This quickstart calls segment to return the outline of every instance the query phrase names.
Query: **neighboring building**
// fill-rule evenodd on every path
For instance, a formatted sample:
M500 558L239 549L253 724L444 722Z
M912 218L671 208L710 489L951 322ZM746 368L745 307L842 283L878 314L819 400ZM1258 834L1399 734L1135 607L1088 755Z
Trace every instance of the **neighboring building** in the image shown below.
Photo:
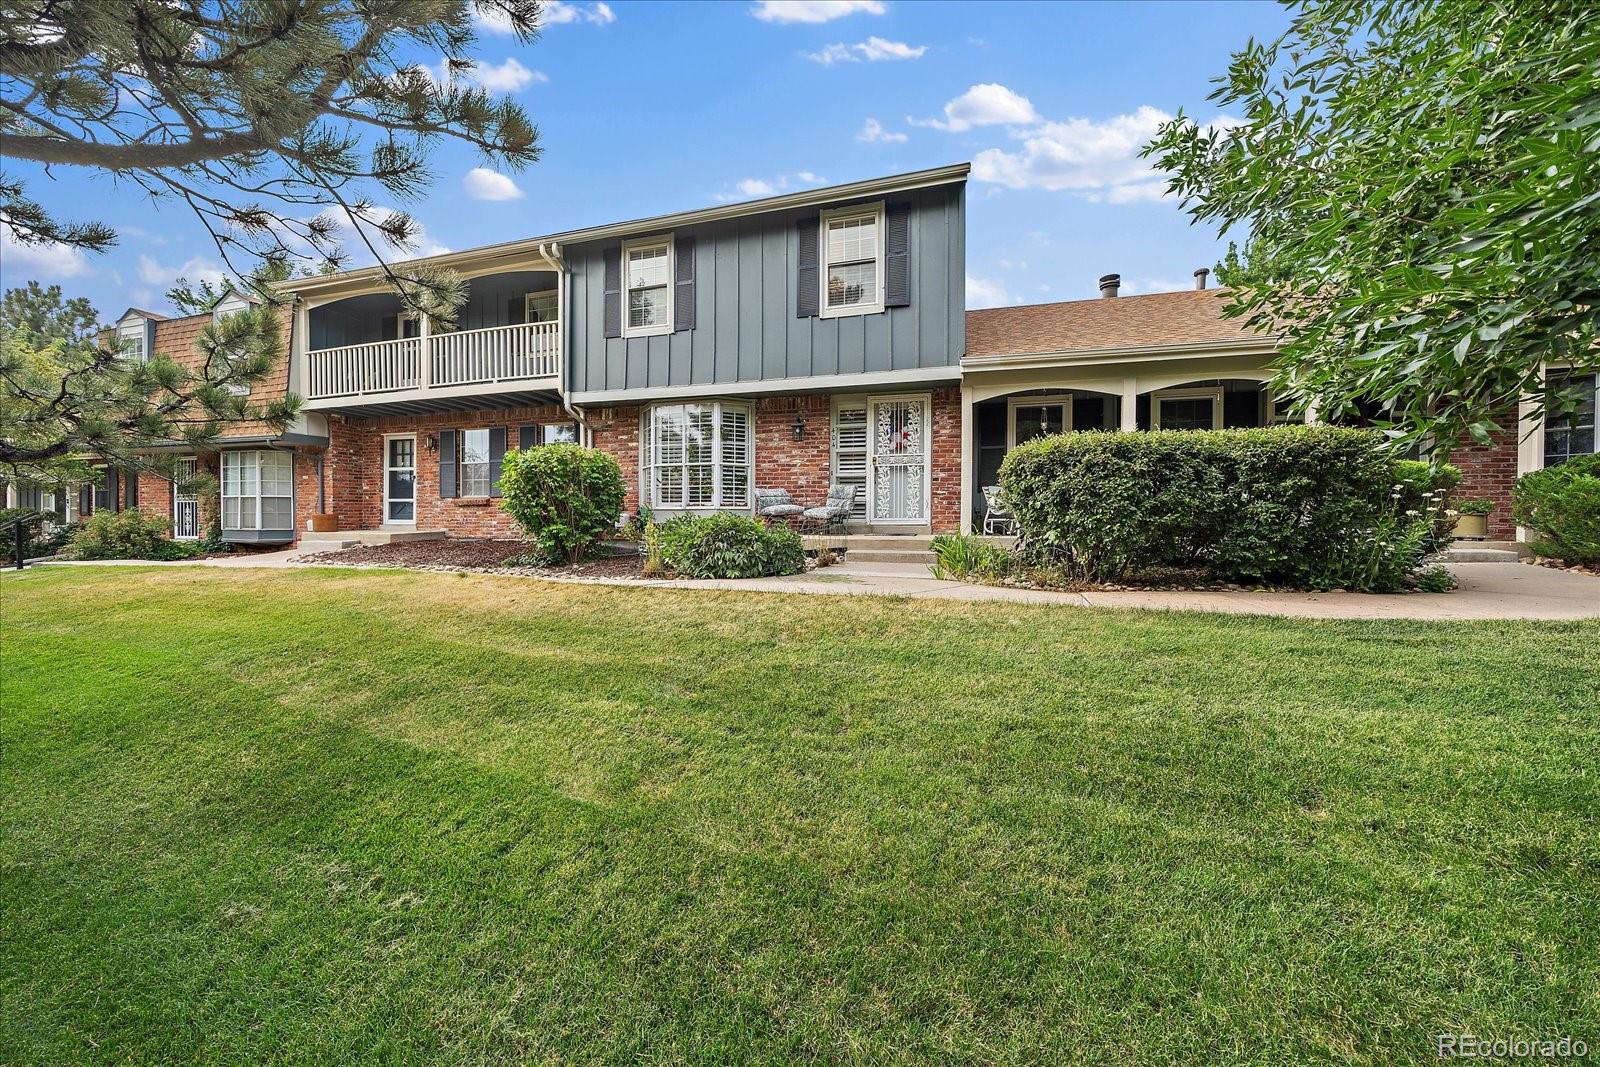
M1005 451L1032 436L1072 429L1210 428L1270 425L1290 417L1267 387L1277 342L1223 315L1225 292L1203 288L1171 293L1119 297L1117 275L1101 278L1102 299L965 312L965 164L504 243L427 259L466 278L469 296L453 329L443 332L407 313L377 267L285 282L289 357L281 375L259 387L264 397L291 391L305 399L300 423L276 436L259 427L229 427L216 455L192 457L220 474L223 535L240 544L285 544L300 537L315 514L331 529L434 529L465 536L516 534L493 498L505 450L575 440L612 453L625 472L628 512L750 511L756 487L784 488L804 505L821 504L831 484L858 485L855 528L918 534L976 527ZM1594 447L1594 406L1573 427L1550 427L1509 423L1496 447L1457 449L1466 493L1500 501L1490 534L1510 536L1509 491L1516 474ZM112 472L82 500L86 511L107 502L171 515L176 536L195 536L199 507L148 476L120 495ZM115 326L120 335L186 359L206 315L174 320L131 309Z

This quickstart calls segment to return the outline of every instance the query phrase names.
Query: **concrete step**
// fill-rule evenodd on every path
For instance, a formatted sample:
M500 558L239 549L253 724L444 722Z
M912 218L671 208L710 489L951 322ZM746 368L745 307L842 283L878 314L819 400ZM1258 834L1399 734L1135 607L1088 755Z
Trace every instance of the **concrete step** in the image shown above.
M340 551L358 546L361 542L351 539L327 539L327 535L319 535L317 539L302 538L297 547L298 553L307 554Z
M908 550L927 551L932 539L930 535L802 535L806 548L844 548L853 553L859 550Z
M1482 547L1469 543L1458 542L1431 558L1438 562L1449 563L1516 563L1520 557L1517 550L1486 547Z
M931 564L936 560L932 551L912 549L859 549L851 547L846 551L845 558L846 562L871 562L921 564Z
M309 532L303 535L302 541L312 540L332 542L339 541L369 546L412 541L438 540L448 537L444 529L414 529L409 527L381 528L371 530L346 530Z

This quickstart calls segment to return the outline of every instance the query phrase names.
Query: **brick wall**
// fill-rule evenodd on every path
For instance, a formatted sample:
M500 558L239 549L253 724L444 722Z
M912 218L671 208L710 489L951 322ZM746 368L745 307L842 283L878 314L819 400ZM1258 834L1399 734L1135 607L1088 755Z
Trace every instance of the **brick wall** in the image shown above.
M1463 498L1485 497L1495 501L1495 510L1488 518L1488 534L1491 539L1509 540L1515 537L1515 526L1511 516L1511 490L1517 476L1518 450L1518 422L1515 415L1507 415L1498 422L1500 430L1493 435L1493 443L1489 446L1468 443L1457 446L1450 454L1449 461L1460 469L1463 477L1456 496Z
M166 354L179 364L197 372L204 361L204 355L195 347L200 333L212 321L211 314L198 315L160 321L155 324L155 352ZM282 356L268 377L254 386L249 397L250 404L261 404L282 398L287 391L289 374L291 313L286 307L278 311L283 343ZM222 429L221 438L258 435L272 432L261 422L247 421L227 424Z
M626 488L623 510L628 514L637 514L639 506L639 456L641 408L635 406L594 407L587 411L593 446L611 455L618 463L623 475Z
M831 478L831 447L832 403L828 394L762 398L755 406L755 487L787 489L802 508L824 505ZM804 434L798 441L794 438L794 426L797 415L804 421Z
M939 389L932 393L932 424L930 488L931 527L934 533L955 532L960 529L961 467L961 394L959 389Z

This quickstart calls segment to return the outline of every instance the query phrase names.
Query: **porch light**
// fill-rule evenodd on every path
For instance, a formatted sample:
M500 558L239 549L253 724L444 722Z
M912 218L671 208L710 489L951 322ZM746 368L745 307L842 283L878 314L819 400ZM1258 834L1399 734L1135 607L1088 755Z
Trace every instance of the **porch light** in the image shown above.
M425 435L424 442L426 450L431 453L437 451L438 441L437 434L430 434Z
M805 423L802 414L797 411L794 421L792 425L793 436L796 441L803 439L805 430Z

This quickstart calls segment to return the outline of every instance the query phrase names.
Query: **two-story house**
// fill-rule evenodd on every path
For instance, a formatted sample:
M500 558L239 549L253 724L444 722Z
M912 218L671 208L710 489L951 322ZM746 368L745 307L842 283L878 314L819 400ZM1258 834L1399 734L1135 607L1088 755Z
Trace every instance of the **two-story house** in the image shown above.
M231 426L216 455L189 457L218 473L223 537L240 544L285 545L318 528L514 537L516 528L494 498L506 450L572 440L610 452L626 474L628 512L752 511L756 487L787 489L801 505L821 504L831 484L858 486L853 529L924 534L977 527L1006 451L1035 436L1075 429L1202 429L1269 425L1290 418L1286 402L1269 391L1277 342L1225 316L1226 291L1206 288L1203 269L1193 290L1121 297L1117 275L1102 276L1100 299L965 312L965 164L495 244L426 260L465 278L469 297L449 327L410 316L377 267L285 282L289 358L280 377L257 387L265 398L289 390L304 398L304 414L286 433ZM1562 426L1510 417L1492 447L1462 446L1451 457L1464 470L1463 493L1497 500L1491 536L1510 537L1509 489L1517 474L1595 448L1594 403ZM132 341L182 357L207 316L175 320L131 310L115 327ZM195 536L197 505L149 475L123 490L146 512L171 514L175 536ZM123 499L113 474L81 494L83 510Z

